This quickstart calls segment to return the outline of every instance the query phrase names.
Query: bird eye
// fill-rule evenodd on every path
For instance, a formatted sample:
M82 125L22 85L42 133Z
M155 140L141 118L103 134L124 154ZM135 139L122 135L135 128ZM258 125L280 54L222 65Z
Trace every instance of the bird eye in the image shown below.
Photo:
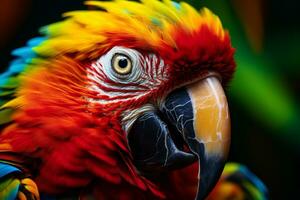
M132 62L129 57L123 54L115 54L112 59L112 64L113 70L117 73L121 75L126 75L130 73L131 73L132 69Z

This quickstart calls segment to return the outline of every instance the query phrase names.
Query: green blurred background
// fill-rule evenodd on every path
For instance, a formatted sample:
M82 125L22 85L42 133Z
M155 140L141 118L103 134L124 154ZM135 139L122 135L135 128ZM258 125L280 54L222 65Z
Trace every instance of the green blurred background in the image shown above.
M232 119L232 144L229 160L245 164L265 182L270 192L271 199L295 199L298 195L300 172L300 61L300 39L299 6L296 0L196 0L187 0L197 8L205 6L219 15L224 26L229 30L233 45L236 49L236 60L238 67L233 81L227 89ZM74 0L70 1L62 0L24 0L20 1L0 0L0 71L4 71L13 57L9 54L13 49L25 45L27 40L38 35L38 27L60 20L63 12L71 10L83 9L82 0Z

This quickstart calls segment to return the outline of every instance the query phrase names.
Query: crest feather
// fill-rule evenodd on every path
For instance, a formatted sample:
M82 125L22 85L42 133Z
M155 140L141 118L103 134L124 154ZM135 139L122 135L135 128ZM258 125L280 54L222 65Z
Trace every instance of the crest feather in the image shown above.
M94 10L69 12L65 14L66 20L62 22L57 23L44 27L41 31L48 36L48 40L46 40L40 45L34 48L35 52L44 56L53 56L64 53L74 53L83 54L89 58L94 58L100 55L95 55L94 51L101 49L106 49L112 37L122 36L132 38L138 41L143 42L146 46L154 49L163 44L177 48L173 36L177 29L185 30L191 33L206 25L215 35L222 39L224 36L225 32L218 17L205 7L199 12L187 3L176 3L169 0L160 1L156 0L144 0L137 2L122 0L116 1L87 1L86 5L92 6Z

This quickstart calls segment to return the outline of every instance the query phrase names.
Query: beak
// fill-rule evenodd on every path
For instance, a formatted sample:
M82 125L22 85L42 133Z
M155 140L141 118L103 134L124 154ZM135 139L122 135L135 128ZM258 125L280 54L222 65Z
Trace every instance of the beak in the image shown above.
M198 179L198 189L196 199L204 199L208 194L216 183L223 169L229 148L230 140L230 120L227 102L223 89L217 77L210 76L206 78L180 89L176 90L169 94L163 102L159 110L155 111L148 111L142 114L134 123L128 135L129 145L131 149L137 168L146 175L152 174L162 170L167 170L181 168L197 161L199 166Z

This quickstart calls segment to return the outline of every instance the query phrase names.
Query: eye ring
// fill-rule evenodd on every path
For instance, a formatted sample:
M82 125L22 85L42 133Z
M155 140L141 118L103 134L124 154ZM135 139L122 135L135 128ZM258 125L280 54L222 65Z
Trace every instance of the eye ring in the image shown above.
M118 74L123 75L127 75L131 73L132 71L132 62L130 58L127 55L118 53L113 56L111 61L112 69Z

